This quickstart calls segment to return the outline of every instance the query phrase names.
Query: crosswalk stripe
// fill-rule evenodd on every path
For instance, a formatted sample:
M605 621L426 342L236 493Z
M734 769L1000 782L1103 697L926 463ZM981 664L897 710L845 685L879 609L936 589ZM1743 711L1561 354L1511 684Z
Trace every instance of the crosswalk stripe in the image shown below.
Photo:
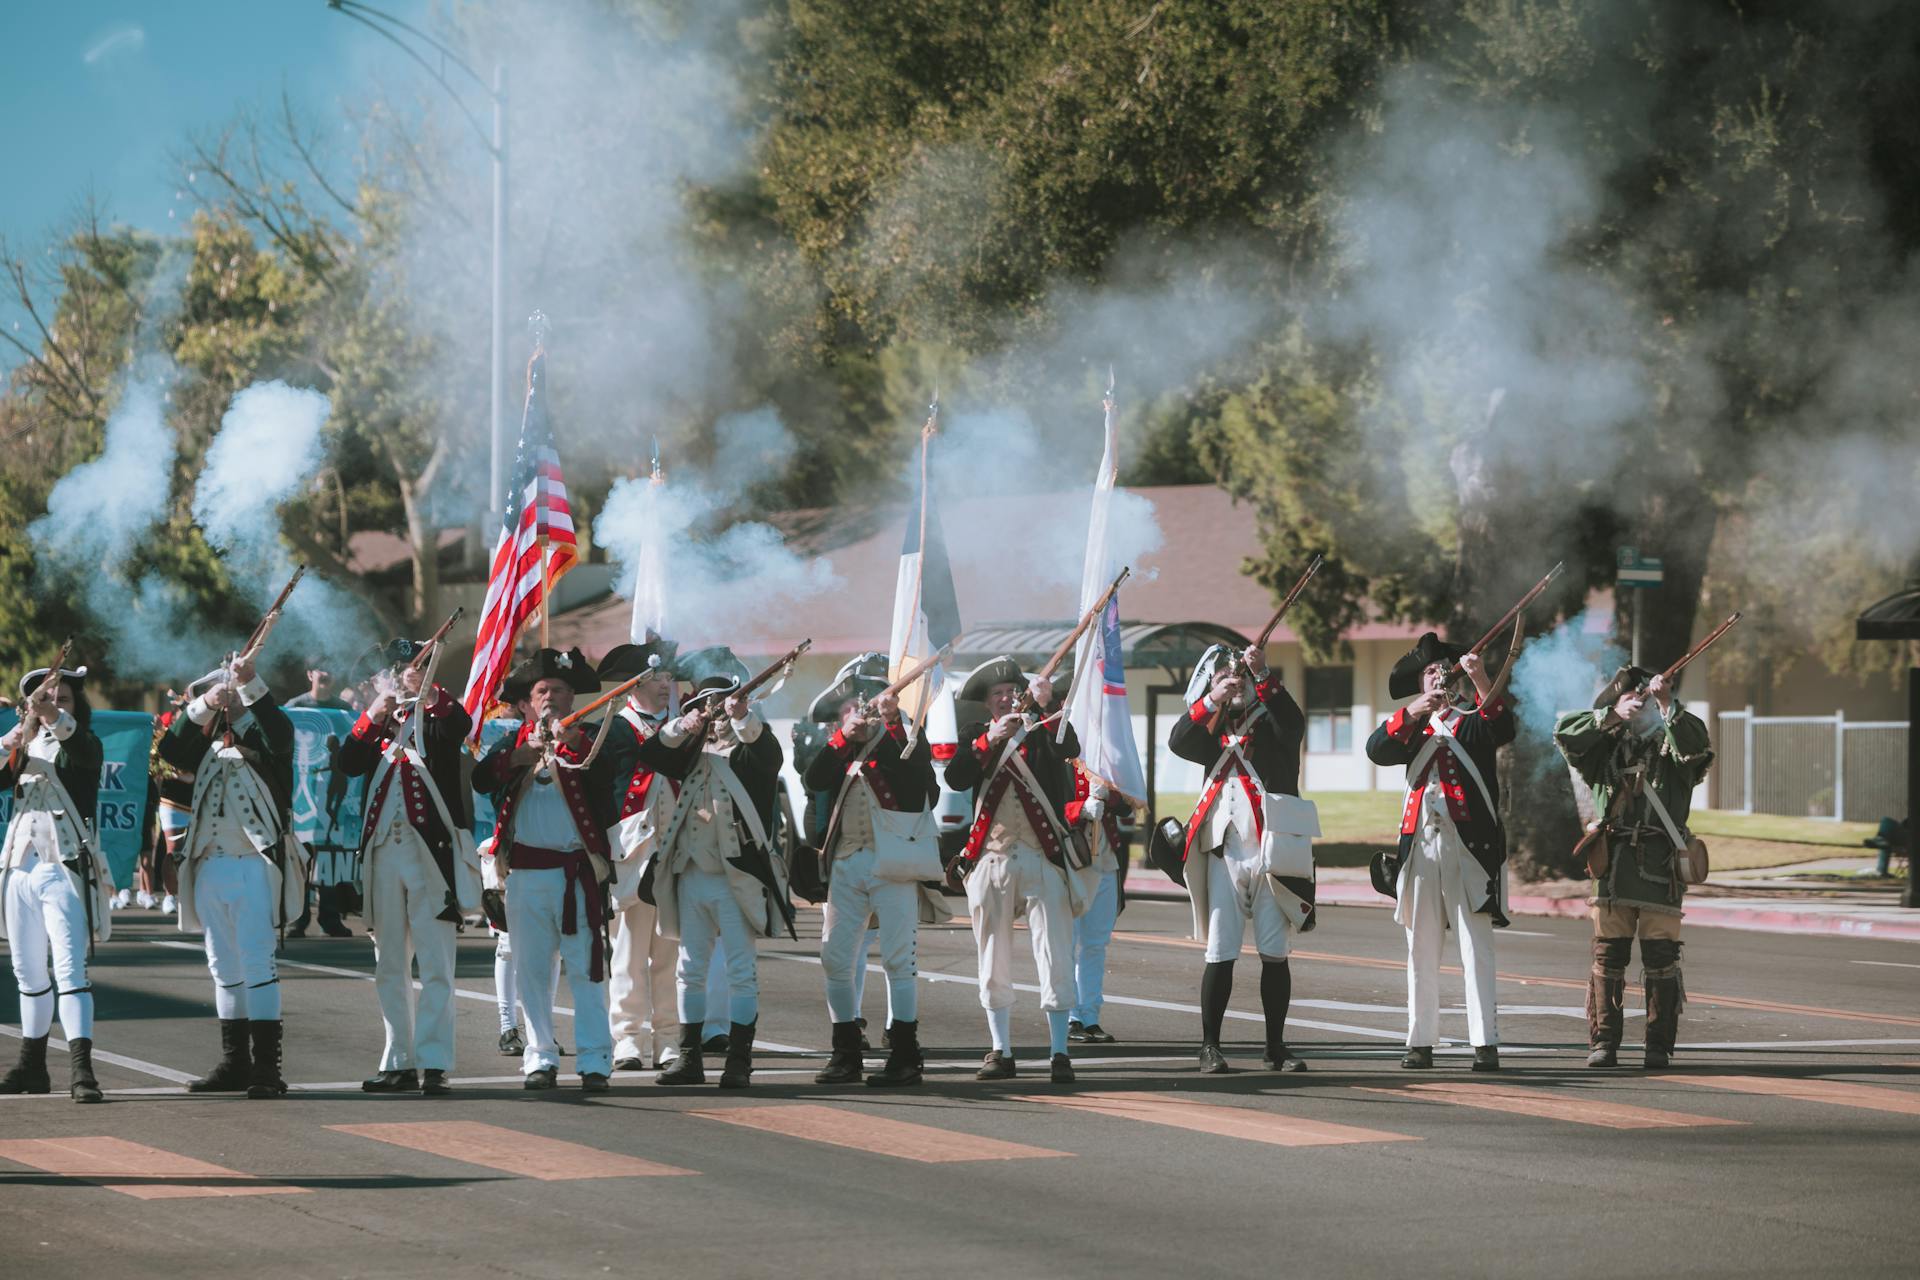
M261 1181L252 1175L115 1137L100 1137L0 1140L0 1158L62 1176L96 1182L108 1190L139 1199L301 1194L307 1189Z
M1802 1079L1740 1075L1669 1074L1654 1077L1661 1080L1732 1091L1838 1105L1898 1114L1920 1116L1920 1094L1886 1087L1820 1079Z
M543 1181L619 1177L692 1176L699 1172L479 1122L452 1121L327 1126L332 1130Z
M1736 1126L1745 1122L1599 1100L1595 1098L1551 1094L1533 1088L1473 1083L1412 1083L1390 1087L1363 1087L1361 1091L1394 1095L1416 1094L1431 1100L1482 1109L1615 1129L1637 1129Z
M692 1111L690 1115L753 1129L923 1163L939 1163L1067 1157L1070 1153L875 1116L857 1109L813 1104L793 1104Z
M1370 1129L1238 1107L1195 1102L1169 1095L1149 1092L1106 1092L1024 1096L1020 1100L1279 1146L1301 1147L1418 1140L1417 1136Z

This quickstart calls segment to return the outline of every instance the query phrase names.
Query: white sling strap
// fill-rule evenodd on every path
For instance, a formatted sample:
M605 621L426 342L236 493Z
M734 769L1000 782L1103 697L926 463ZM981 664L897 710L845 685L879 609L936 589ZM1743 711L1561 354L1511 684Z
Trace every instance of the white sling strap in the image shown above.
M1651 780L1642 776L1640 789L1649 801L1651 806L1670 838L1676 851L1684 851L1688 844L1664 804ZM1646 766L1638 765L1626 772L1644 774Z
M1494 803L1490 790L1472 758L1443 719L1436 715L1430 722L1432 732L1422 749L1408 767L1409 790L1443 744L1452 751L1476 786L1490 815L1497 815L1497 807Z

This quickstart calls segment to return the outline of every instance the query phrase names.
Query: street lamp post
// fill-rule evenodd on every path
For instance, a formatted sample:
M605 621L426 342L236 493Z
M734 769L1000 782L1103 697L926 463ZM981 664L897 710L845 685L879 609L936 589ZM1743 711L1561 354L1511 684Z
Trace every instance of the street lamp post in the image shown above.
M491 218L489 483L488 510L496 525L502 510L505 475L506 360L505 297L508 203L507 166L507 72L504 62L495 61L491 85L454 52L430 34L394 16L356 0L327 0L328 7L376 32L416 61L439 83L467 119L491 157L492 214ZM465 74L491 102L492 118L490 135L444 72L449 64ZM438 55L438 68L409 39L429 48Z

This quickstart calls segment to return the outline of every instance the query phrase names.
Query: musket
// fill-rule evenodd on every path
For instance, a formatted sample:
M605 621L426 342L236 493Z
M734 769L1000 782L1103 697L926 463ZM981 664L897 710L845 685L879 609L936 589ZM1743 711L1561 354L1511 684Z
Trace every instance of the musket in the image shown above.
M1660 678L1670 686L1683 669L1703 654L1705 650L1716 642L1742 618L1742 612L1736 611L1727 618L1690 650L1661 674Z
M437 645L441 644L452 627L464 615L464 606L458 606L454 610L435 632L415 654L408 665L408 670L420 670Z
M737 688L720 695L726 698L738 697L749 698L770 680L787 672L795 661L811 647L813 641L809 638L802 641ZM707 727L710 731L714 722L710 720Z
M48 672L26 697L28 701L51 681L59 678L60 672L64 669L71 650L72 639L69 637L62 642L55 659ZM6 764L7 770L12 771L18 768L20 754L27 744L27 735L23 729L20 740L9 754Z
M1254 645L1263 655L1272 635L1323 562L1323 556L1316 554L1310 564L1285 597L1276 611L1258 635ZM1216 708L1207 725L1208 734L1217 733L1227 708L1224 703ZM1231 666L1244 668L1245 664L1243 656L1235 655Z
M1501 618L1497 623L1463 654L1462 658L1468 655L1478 656L1494 640L1543 592L1564 569L1564 562L1559 562L1512 607ZM1448 669L1445 681L1449 684L1463 672L1461 659L1455 659Z
M624 681L613 689L598 696L586 705L561 719L559 724L562 729L570 728L577 722L625 694L650 677L662 673L662 669L650 668Z
M293 574L254 629L246 645L239 652L239 657L254 657L262 650L276 625L290 596L306 572L306 566L302 564L297 566Z
M1035 676L1041 679L1050 679L1054 672L1073 649L1081 636L1100 615L1130 573L1130 566L1122 568L1108 588L1081 618ZM1038 708L1029 685L1016 698L1013 710L1016 714L1025 715Z

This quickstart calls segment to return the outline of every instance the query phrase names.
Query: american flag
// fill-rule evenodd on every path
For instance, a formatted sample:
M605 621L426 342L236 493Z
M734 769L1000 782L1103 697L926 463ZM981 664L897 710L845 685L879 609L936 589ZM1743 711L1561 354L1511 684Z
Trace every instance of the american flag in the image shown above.
M545 591L575 564L577 546L568 498L547 409L544 348L537 346L529 363L523 421L499 539L496 546L463 704L471 717L476 741L484 718L512 663L520 628L545 602Z

